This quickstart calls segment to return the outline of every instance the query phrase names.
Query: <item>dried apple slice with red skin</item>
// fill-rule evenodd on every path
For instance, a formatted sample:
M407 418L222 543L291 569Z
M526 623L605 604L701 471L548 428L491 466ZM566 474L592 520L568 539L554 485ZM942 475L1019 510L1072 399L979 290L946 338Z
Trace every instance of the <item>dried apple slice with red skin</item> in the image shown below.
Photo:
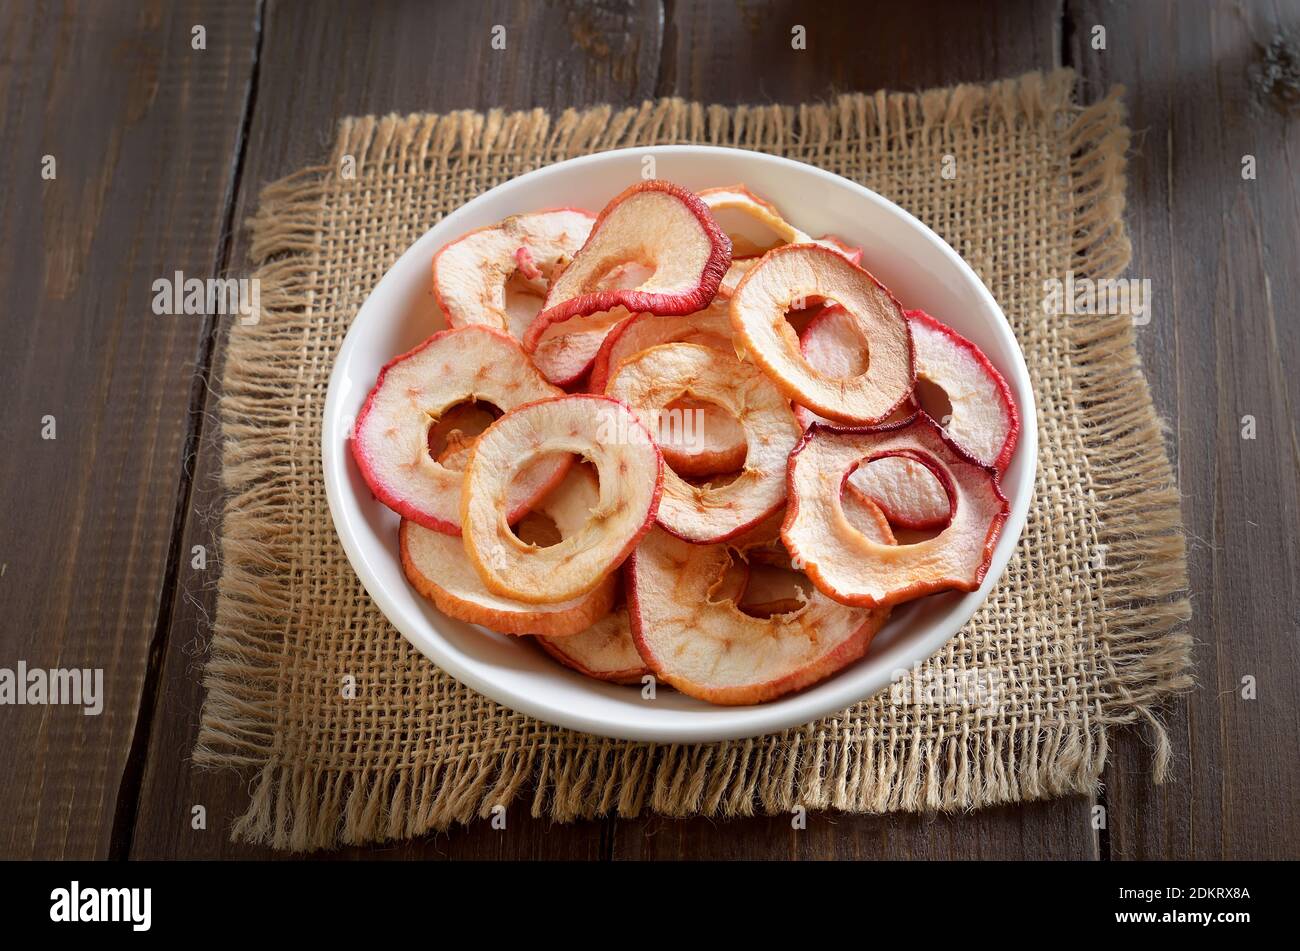
M479 324L438 332L407 353L394 358L381 371L356 420L350 446L355 460L374 496L397 513L429 529L455 535L460 533L460 496L464 475L435 461L429 454L429 428L447 409L469 401L484 401L504 410L561 393L536 371L516 341L503 332ZM565 457L532 469L513 486L502 510L509 522L523 516L533 503L561 480L571 462Z
M700 479L732 472L743 466L747 451L744 429L730 413L709 402L691 399L673 401L667 408L669 413L681 413L683 426L669 426L666 433L662 427L658 435L665 463L680 476L690 479ZM689 426L684 423L688 417L691 421Z
M560 275L553 280L543 309L524 337L525 350L534 352L548 326L625 307L628 313L687 314L704 308L712 300L731 261L731 245L702 201L690 191L667 181L653 180L637 183L618 195L601 211L587 240ZM601 288L612 269L637 264L654 269L637 287Z
M604 392L611 369L617 367L623 360L655 345L678 342L696 343L728 352L732 351L730 318L725 300L715 300L709 308L689 315L667 316L640 314L626 320L607 336L592 365L588 388L593 392ZM688 445L659 433L660 445L666 464L681 476L700 477L733 471L742 465L746 452L743 430L733 417L711 404L674 406L684 411L699 409L703 417L703 445Z
M840 378L856 375L865 371L868 365L868 356L862 336L848 313L836 303L821 307L807 323L799 336L801 354L813 368L829 376ZM900 422L909 418L916 410L913 398L909 396L882 424ZM817 422L837 424L797 404L794 411L801 424L806 428Z
M845 482L844 491L872 500L892 523L900 527L923 531L946 527L952 519L952 499L945 486L925 464L902 454L880 457L868 464L861 464Z
M764 619L745 614L733 600L712 601L707 594L733 558L729 545L692 545L657 527L647 535L627 563L629 615L638 652L656 677L688 695L719 705L741 705L765 702L820 681L861 657L888 616L888 609L871 610L840 605L814 589L803 604L792 611Z
M430 530L404 519L398 532L403 569L411 584L448 616L510 635L545 635L559 639L579 635L608 615L618 595L617 577L612 575L590 592L575 599L553 604L527 604L489 592L467 559L460 539ZM582 467L572 467L561 484L536 503L536 510L550 517L561 538L581 530L598 495L595 477Z
M860 264L863 250L851 246L833 236L816 239L787 221L773 203L753 192L742 184L702 189L698 194L710 209L732 241L733 258L757 258L775 246L786 244L820 244L838 252L855 264ZM766 229L776 239L759 244L738 227L727 229L726 222L734 218L727 212L734 212Z
M975 344L923 311L914 310L907 313L913 336L917 377L941 387L951 403L951 415L944 427L949 437L975 459L1002 472L1010 462L1018 439L1020 424L1018 409L1007 382Z
M515 215L489 226L475 230L446 245L435 254L432 266L435 298L452 327L481 324L518 335L527 328L520 325L519 316L510 312L507 301L507 284L517 271L528 281L542 281L557 263L576 253L588 237L595 218L589 211L565 208Z
M460 509L466 555L489 591L529 603L553 603L579 597L602 583L623 561L654 520L664 482L662 456L652 437L628 406L606 396L579 394L542 400L512 409L493 423L475 442L466 471ZM513 533L503 515L504 502L515 474L538 458L555 452L581 455L596 468L599 480L599 499L583 529L544 549L524 543Z
M657 515L660 526L684 539L698 544L717 543L743 533L779 508L785 499L784 461L802 433L787 400L757 368L721 351L696 344L674 343L649 348L622 362L607 385L607 393L627 403L651 432L660 430L663 409L676 399L693 398L711 402L736 418L744 430L747 453L738 477L721 486L690 484L670 469L664 473L663 497Z
M566 637L537 637L537 643L545 652L564 665L594 679L625 685L639 683L649 672L636 649L631 633L628 612L625 606L615 609L578 634Z
M818 424L808 430L789 459L789 500L781 535L789 553L822 593L843 603L868 607L888 606L942 590L977 590L984 578L998 537L1009 514L1009 505L1000 488L996 470L982 465L956 446L930 417L922 412L909 422L870 429L839 429ZM867 460L901 454L927 465L951 495L952 520L946 528L932 538L901 546L880 545L849 523L842 501L842 488L856 467Z
M746 353L790 399L827 418L856 425L873 425L887 417L909 397L914 381L911 333L900 306L886 288L867 272L847 261L841 254L818 245L787 245L768 252L743 278L730 300L730 313L736 337ZM815 295L838 302L870 347L870 363L866 372L847 378L836 378L815 369L801 353L799 340L785 316L793 304Z
M650 347L667 343L684 342L697 343L728 351L732 349L731 339L732 331L728 305L725 300L716 300L705 309L685 315L661 316L647 313L639 314L625 320L606 337L592 365L589 383L592 392L604 392L611 372L624 360Z

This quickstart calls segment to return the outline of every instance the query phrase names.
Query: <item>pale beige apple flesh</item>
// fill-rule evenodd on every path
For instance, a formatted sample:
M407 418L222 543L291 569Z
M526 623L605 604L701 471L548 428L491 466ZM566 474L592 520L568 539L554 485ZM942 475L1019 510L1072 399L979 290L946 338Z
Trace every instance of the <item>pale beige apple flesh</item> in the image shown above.
M747 357L755 362L790 399L821 415L848 425L872 425L886 418L910 396L914 380L912 346L908 324L897 301L871 275L822 245L784 245L767 253L743 278L730 299L730 314L736 337ZM865 371L849 377L834 376L814 368L801 352L799 339L785 315L811 297L833 300L843 307L866 343L870 358Z
M594 589L620 565L652 523L658 508L662 484L663 459L652 437L627 406L605 396L580 394L532 403L506 413L489 427L474 444L466 470L461 512L465 553L487 588L497 594L531 603L554 603L578 597ZM502 514L514 474L535 459L554 453L576 453L596 468L599 481L598 497L584 526L554 546L542 548L520 541Z
M685 397L714 403L735 418L744 431L747 452L738 477L720 486L691 484L669 469L664 475L663 497L658 512L659 523L672 533L695 543L720 542L752 527L781 506L786 496L785 461L802 433L788 401L772 383L751 364L743 363L730 354L697 344L673 343L651 347L622 362L608 383L606 393L627 403L651 432L660 432L666 420L670 426L676 417L664 417L666 406Z
M595 217L584 211L564 209L511 216L494 225L476 230L443 247L433 259L434 293L451 327L481 324L504 330L519 340L541 308L548 286L548 278L559 264L578 252L589 235ZM537 274L521 274L519 249L527 249L526 260Z
M996 473L957 450L937 425L922 412L912 423L873 430L836 430L813 427L790 458L790 500L781 534L787 549L821 592L842 603L872 607L891 605L942 590L976 590L982 581L1010 507L999 489ZM874 541L847 519L841 490L845 480L863 461L900 452L928 465L954 495L952 521L937 536L910 544L891 546Z
M461 539L424 528L404 519L399 530L402 560L407 579L446 615L510 635L576 636L608 615L617 593L617 577L611 576L589 593L569 601L543 605L528 604L490 592L466 558ZM536 510L548 516L560 538L581 532L599 496L595 476L584 467L574 466L557 487L537 503Z

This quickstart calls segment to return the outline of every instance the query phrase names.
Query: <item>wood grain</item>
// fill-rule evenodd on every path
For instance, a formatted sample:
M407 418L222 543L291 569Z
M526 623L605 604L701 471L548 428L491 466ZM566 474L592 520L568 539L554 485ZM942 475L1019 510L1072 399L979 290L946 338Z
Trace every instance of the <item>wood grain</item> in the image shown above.
M0 707L0 857L105 857L109 852L119 787L128 762L161 606L168 604L168 568L194 380L206 333L203 316L157 316L151 311L154 279L210 275L220 247L222 215L237 152L253 38L253 4L242 2L200 11L199 4L4 4L0 77L5 169L0 178L0 284L5 294L0 471L4 525L0 580L0 644L4 666L103 668L103 713L91 717L74 706ZM206 27L206 50L191 48L193 25ZM54 179L41 178L43 155L54 157ZM55 439L42 439L45 416L54 417Z
M678 0L667 4L664 51L658 93L727 104L746 102L806 102L842 92L871 91L882 88L908 91L963 82L983 82L1055 65L1059 52L1060 5L1052 0L1012 0L995 4L948 0L867 4L846 0L812 4L795 0L737 0L731 4L703 0ZM802 27L803 48L796 48L796 28Z
M975 860L994 858L1041 859L1097 859L1097 839L1089 820L1088 800L1081 796L1064 800L1020 804L953 816L904 814L853 816L836 813L808 813L803 828L795 828L793 815L716 822L704 818L674 819L658 816L618 822L613 853L614 860L878 860L882 859Z
M1156 788L1150 781L1150 752L1136 736L1118 737L1106 773L1109 845L1112 858L1295 858L1300 852L1300 759L1300 662L1296 646L1300 620L1300 493L1295 411L1300 404L1300 328L1293 316L1300 293L1295 251L1300 244L1300 167L1291 156L1300 140L1295 67L1300 10L1296 3L1070 3L1073 57L1095 93L1114 82L1124 83L1136 144L1130 160L1128 221L1135 247L1130 276L1152 280L1153 315L1136 333L1158 408L1168 420L1188 535L1199 687L1169 710L1167 720L1177 757L1172 781ZM1274 63L1292 62L1290 83L1270 81L1269 46ZM1254 155L1258 177L1243 179L1243 158ZM1256 681L1257 699L1243 699L1243 677ZM1242 438L1245 416L1255 418L1256 439ZM1106 29L1106 49L1093 48L1096 26Z

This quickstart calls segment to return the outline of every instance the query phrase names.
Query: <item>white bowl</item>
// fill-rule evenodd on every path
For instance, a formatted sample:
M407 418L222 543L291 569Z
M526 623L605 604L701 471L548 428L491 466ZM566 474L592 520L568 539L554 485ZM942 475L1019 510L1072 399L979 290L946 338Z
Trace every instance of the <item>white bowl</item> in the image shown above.
M393 625L426 656L457 679L501 704L551 723L603 736L642 741L691 743L758 736L805 723L846 708L888 686L892 674L934 654L967 622L1000 578L1023 530L1031 494L1037 449L1036 409L1024 359L1002 311L971 268L928 227L888 200L848 180L799 162L749 151L697 146L675 146L611 151L566 161L520 176L476 198L442 220L409 248L377 285L359 311L340 350L328 387L322 448L327 495L336 530L363 585ZM812 235L833 234L864 248L864 265L893 291L905 307L926 309L975 342L1006 377L1019 404L1023 427L1013 460L1001 483L1012 507L982 587L973 593L931 596L897 609L864 658L822 683L767 704L744 707L716 707L664 688L649 702L638 689L594 681L557 664L532 645L445 617L406 583L397 546L398 517L373 498L348 451L347 434L382 364L444 326L431 295L430 263L435 250L454 238L512 214L546 207L573 206L598 210L614 195L641 178L646 155L655 157L655 176L695 189L741 182L772 201L799 227Z

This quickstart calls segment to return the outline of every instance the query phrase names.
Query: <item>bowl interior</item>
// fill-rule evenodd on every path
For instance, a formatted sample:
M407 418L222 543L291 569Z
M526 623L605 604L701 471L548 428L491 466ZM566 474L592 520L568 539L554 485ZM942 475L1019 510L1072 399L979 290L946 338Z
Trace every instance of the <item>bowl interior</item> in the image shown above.
M1023 357L996 302L966 264L930 230L895 205L853 183L810 166L753 152L690 146L606 152L554 165L517 178L464 205L417 241L383 278L359 311L338 356L329 386L322 448L327 492L335 525L352 564L370 595L396 628L433 661L466 684L508 707L566 727L618 738L664 742L698 742L754 736L806 722L844 708L888 685L893 674L932 654L967 621L1001 575L1023 528L1031 491L1037 444L1034 404ZM348 452L346 436L382 364L444 326L430 293L430 262L435 251L452 238L516 212L574 205L598 211L610 198L641 177L647 155L654 158L656 176L695 189L741 182L775 203L791 222L812 235L833 234L864 248L863 264L890 288L906 308L924 308L978 344L1007 379L1021 408L1021 439L1002 486L1013 508L982 589L974 593L933 596L898 608L862 660L821 684L769 704L735 708L716 707L663 688L649 701L638 689L599 683L560 666L533 645L445 617L405 582L397 549L398 517L371 496Z

